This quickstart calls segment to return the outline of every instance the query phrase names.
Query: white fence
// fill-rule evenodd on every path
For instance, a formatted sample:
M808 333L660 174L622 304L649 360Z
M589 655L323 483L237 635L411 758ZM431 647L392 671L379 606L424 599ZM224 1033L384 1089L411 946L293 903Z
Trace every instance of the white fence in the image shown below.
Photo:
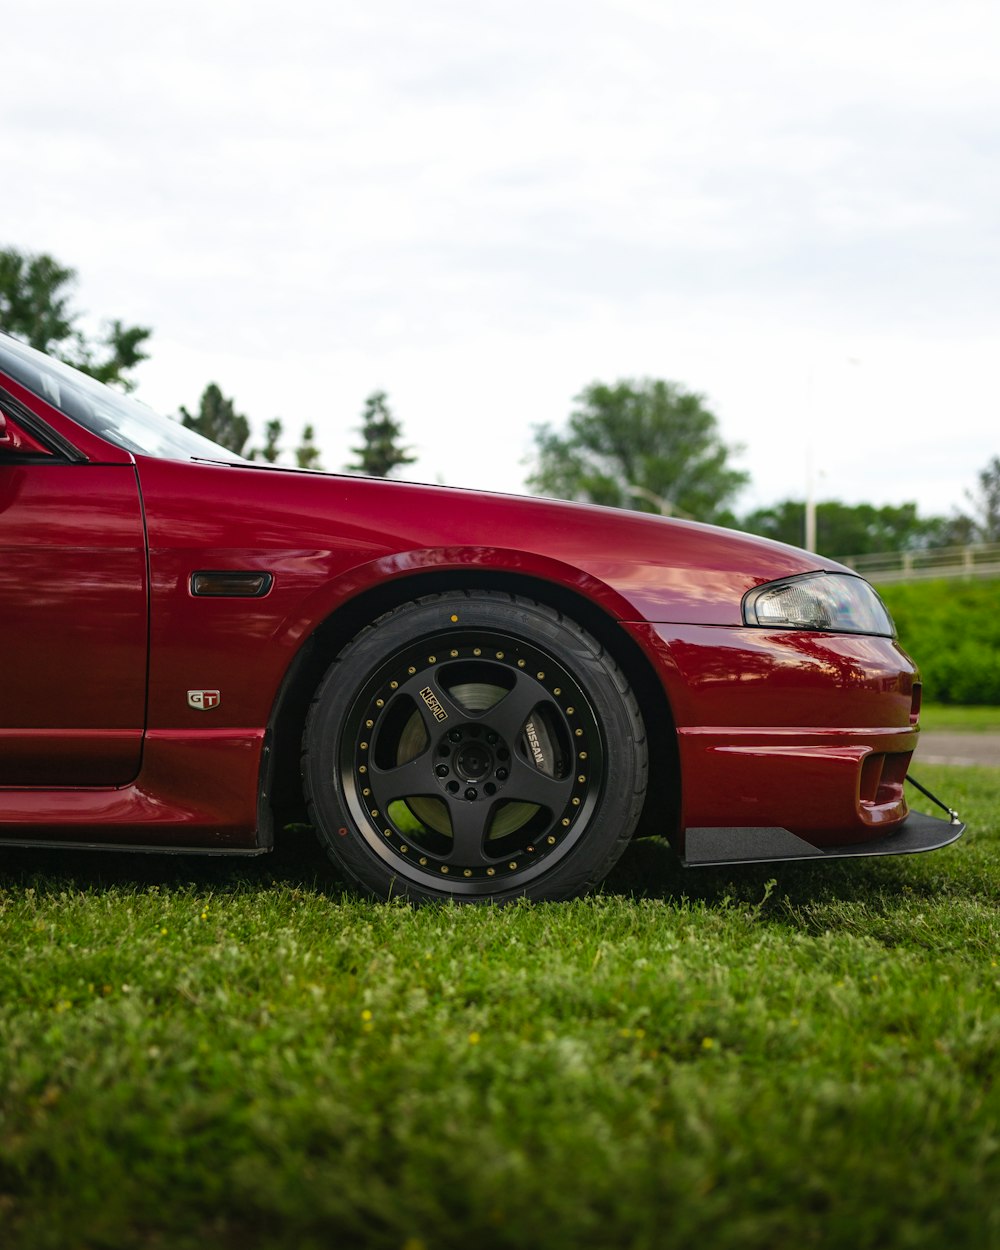
M894 553L879 553L839 558L841 563L848 565L870 581L884 583L936 578L949 578L1000 577L1000 544L994 543Z

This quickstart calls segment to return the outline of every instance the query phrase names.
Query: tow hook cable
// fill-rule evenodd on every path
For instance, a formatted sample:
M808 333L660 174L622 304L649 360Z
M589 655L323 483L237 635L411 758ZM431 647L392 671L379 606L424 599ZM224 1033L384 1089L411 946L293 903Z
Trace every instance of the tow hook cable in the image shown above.
M911 776L907 775L905 780L913 786L921 793L949 815L951 824L957 824L962 823L957 812L949 807L936 797L933 793L918 782Z

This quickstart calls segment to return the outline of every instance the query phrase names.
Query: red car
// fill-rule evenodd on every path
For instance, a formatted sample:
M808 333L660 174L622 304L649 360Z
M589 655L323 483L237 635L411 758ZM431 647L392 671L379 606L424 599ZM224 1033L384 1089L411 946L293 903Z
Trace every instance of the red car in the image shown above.
M903 785L918 736L920 681L875 590L846 568L812 554L732 531L625 511L274 467L246 461L6 335L0 336L0 615L3 643L0 695L0 839L6 843L253 855L271 849L276 829L305 812L346 878L374 895L464 899L565 898L599 883L634 834L665 834L688 865L909 852L944 846L963 832L959 821L908 814Z

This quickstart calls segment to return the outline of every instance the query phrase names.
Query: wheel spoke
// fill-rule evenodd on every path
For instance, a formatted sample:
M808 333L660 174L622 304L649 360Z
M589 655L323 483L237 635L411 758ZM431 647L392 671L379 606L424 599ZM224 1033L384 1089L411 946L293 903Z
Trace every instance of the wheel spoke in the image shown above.
M369 770L371 790L384 810L392 801L412 796L433 795L436 789L430 767L428 750L413 759L397 767L389 769L381 769L371 763Z
M510 762L510 778L504 789L504 799L528 802L547 808L555 815L559 813L569 800L573 787L573 777L559 778L550 777L515 755Z
M459 799L449 799L447 804L453 833L453 845L450 853L446 858L447 864L474 867L487 865L493 862L484 852L485 838L491 807L487 803L466 801Z
M486 714L487 723L502 739L513 747L524 725L537 705L545 695L543 689L531 678L520 672L516 674L514 687Z

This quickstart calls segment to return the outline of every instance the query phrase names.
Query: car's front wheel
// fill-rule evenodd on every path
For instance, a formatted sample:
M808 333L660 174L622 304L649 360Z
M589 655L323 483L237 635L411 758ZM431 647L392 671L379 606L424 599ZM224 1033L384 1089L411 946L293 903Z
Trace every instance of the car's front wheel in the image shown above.
M304 734L303 777L311 815L331 856L352 882L381 898L400 893L417 898L499 901L520 896L553 900L584 893L604 877L625 847L638 821L646 788L647 751L639 705L620 670L600 644L578 625L547 606L506 594L485 591L434 596L400 606L361 632L338 656L317 691Z

